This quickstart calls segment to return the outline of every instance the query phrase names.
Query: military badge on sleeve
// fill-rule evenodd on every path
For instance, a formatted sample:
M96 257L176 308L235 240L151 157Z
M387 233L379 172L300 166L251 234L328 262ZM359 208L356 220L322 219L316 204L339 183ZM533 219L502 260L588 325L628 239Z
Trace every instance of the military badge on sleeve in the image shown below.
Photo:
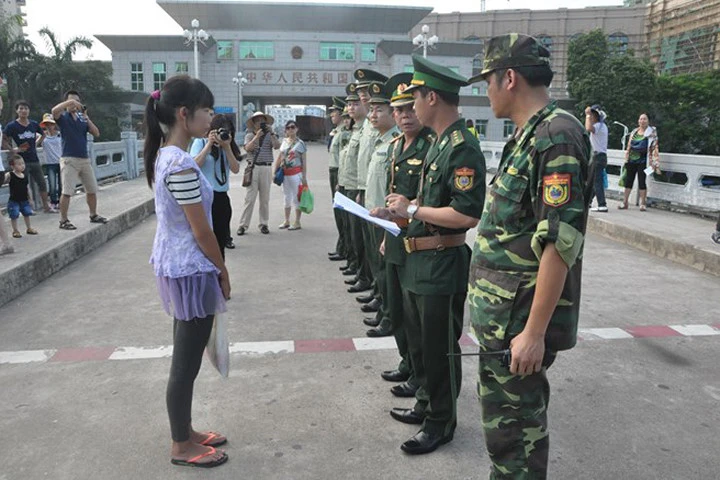
M555 174L543 176L543 201L545 204L553 207L557 207L563 205L568 202L570 198L571 180L571 175L554 173Z
M473 187L474 181L475 170L466 167L463 167L455 169L454 183L456 188L460 191L468 191Z

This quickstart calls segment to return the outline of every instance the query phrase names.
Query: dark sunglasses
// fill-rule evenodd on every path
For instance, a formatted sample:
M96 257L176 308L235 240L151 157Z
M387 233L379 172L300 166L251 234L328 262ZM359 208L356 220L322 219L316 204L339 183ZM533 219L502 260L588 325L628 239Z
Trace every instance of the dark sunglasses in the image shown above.
M288 125L290 126L286 126L286 130L290 129L294 129L298 128L294 125Z

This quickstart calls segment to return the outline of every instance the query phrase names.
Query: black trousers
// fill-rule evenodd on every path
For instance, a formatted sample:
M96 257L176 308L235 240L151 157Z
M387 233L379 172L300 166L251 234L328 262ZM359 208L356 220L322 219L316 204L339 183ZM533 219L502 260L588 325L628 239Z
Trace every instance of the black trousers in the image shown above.
M335 252L339 254L347 257L345 242L345 231L343 223L343 212L338 209L333 209L335 222L338 233L338 238L336 243ZM334 197L338 183L338 168L329 168L329 177L331 193L331 198Z
M170 423L172 440L176 442L183 442L189 440L190 434L192 402L194 382L200 369L203 353L208 341L213 326L214 316L211 315L205 318L186 321L174 319L173 328L173 354L166 394L167 407Z
M225 258L225 246L227 242L231 237L230 225L232 214L232 209L230 199L227 192L219 192L215 191L212 206L212 210L213 230L217 240L223 259Z

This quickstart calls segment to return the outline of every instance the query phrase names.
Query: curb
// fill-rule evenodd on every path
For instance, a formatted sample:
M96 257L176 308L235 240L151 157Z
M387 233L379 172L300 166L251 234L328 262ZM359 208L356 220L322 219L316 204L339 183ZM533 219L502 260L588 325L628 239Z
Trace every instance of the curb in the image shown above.
M720 277L720 254L704 250L690 244L670 240L654 235L599 219L590 216L587 229L610 240L625 244L656 256L662 258L691 267L697 270Z
M92 228L66 241L47 251L41 252L26 262L0 274L0 306L16 298L78 259L99 247L116 236L132 228L154 213L154 199L149 199L141 204L129 209L114 217L110 218L107 224Z

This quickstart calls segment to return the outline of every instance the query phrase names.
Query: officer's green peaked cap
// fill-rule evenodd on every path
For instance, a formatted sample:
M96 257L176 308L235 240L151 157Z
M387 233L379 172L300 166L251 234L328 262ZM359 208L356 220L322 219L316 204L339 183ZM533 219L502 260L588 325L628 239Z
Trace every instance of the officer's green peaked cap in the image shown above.
M434 90L441 91L454 94L458 94L461 87L468 85L468 79L460 75L449 68L435 63L419 55L412 55L414 72L411 84L405 91L411 91L417 87L424 86Z

